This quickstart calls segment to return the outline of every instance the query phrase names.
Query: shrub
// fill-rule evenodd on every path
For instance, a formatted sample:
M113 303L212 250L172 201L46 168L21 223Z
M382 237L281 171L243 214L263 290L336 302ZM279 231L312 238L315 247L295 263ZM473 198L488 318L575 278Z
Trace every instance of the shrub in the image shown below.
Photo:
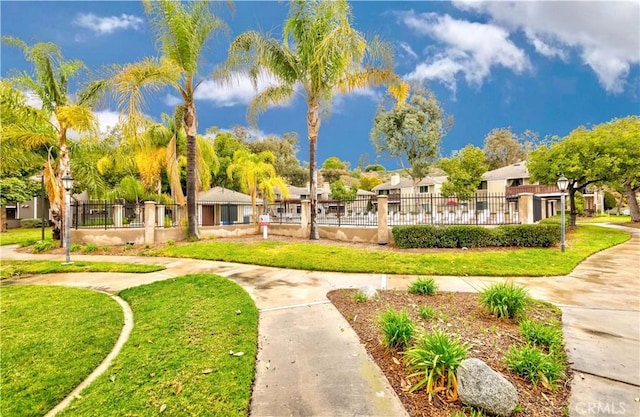
M545 346L551 349L562 345L563 343L562 333L558 324L548 324L537 322L530 320L525 320L520 325L520 330L527 341L536 345L540 345Z
M378 320L382 333L382 342L384 346L395 348L407 346L413 336L414 330L414 325L408 315L406 310L396 311L389 307L385 312L381 313Z
M526 289L522 287L516 286L511 282L503 282L494 284L484 289L480 294L480 302L489 309L492 314L499 318L513 318L520 314L524 308L528 298Z
M410 349L404 352L409 369L417 372L410 375L410 379L416 376L421 377L420 381L411 387L410 393L425 386L430 396L434 393L444 390L447 400L452 401L457 400L457 382L455 374L457 368L466 357L469 346L457 339L440 330L436 330L431 333L423 334Z
M71 244L69 250L70 248L70 252L76 252L82 249L82 245L80 244L74 243L76 244Z
M393 227L392 232L396 245L401 248L463 248L512 246L523 247L548 247L560 242L560 228L558 222L532 225L504 225L493 229L480 226L448 226L416 225L397 226Z
M528 379L536 386L541 381L545 387L552 388L565 376L562 360L562 356L551 353L546 354L537 347L530 345L519 348L511 346L505 356L508 369Z
M166 245L169 246L173 246L175 245L175 241L171 239L169 240L167 240Z
M357 291L354 295L354 301L358 303L362 303L367 301L367 295L361 292L362 291Z
M35 253L40 253L53 249L57 246L55 242L52 240L48 239L46 240L41 240L37 242L33 245L32 252Z
M37 228L42 227L43 223L42 219L28 218L30 219L21 219L20 222L22 228ZM49 226L49 222L50 221L46 220L44 222L44 226Z
M90 253L95 252L99 249L97 245L92 243L88 243L90 244L86 244L82 250L85 253Z
M561 236L561 230L559 222L555 223L548 222L548 223L529 225L504 225L497 228L495 232L498 234L498 240L500 240L503 246L526 247L550 247L560 242Z
M407 291L412 294L429 295L433 295L437 290L437 285L432 277L420 277L409 285Z
M427 306L419 306L418 311L420 317L425 320L429 320L437 315L436 311L431 307Z

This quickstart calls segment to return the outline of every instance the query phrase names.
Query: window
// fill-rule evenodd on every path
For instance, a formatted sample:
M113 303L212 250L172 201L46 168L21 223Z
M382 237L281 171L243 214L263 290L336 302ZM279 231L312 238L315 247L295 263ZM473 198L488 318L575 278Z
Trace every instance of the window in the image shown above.
M389 190L378 190L378 195L389 195Z
M487 190L488 188L488 186L487 181L481 181L478 187L478 190Z
M419 192L422 193L429 193L429 186L427 185L423 186L420 186L419 188Z

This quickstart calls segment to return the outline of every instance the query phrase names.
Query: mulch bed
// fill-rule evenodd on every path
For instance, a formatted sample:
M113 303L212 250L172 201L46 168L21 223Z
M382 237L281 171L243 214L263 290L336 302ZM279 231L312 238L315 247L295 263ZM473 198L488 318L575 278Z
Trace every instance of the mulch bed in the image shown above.
M384 373L411 417L424 416L444 417L466 409L459 400L447 404L442 397L434 396L430 402L424 388L409 394L408 389L418 380L410 381L401 352L386 348L380 343L381 335L377 322L378 315L390 306L397 310L406 309L413 321L429 331L437 327L457 336L464 342L471 345L468 356L481 359L515 385L521 410L513 415L539 417L566 415L570 391L569 385L571 370L567 368L567 380L552 391L539 384L536 388L528 381L507 369L503 356L512 344L523 345L524 341L517 324L510 320L495 318L482 308L475 293L451 293L441 292L431 296L409 294L403 291L381 291L379 299L359 303L354 300L355 289L331 291L327 296L355 330L369 354ZM561 320L561 312L540 303L529 303L526 313L529 318L542 321ZM426 321L420 318L418 312L418 306L429 306L439 313L437 318Z

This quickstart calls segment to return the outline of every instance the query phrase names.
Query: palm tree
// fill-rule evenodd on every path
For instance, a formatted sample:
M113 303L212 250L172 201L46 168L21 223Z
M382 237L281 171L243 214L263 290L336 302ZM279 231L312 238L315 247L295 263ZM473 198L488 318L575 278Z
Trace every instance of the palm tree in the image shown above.
M97 122L91 110L104 88L104 82L93 82L77 93L74 101L68 90L69 81L86 68L82 62L77 60L64 60L60 49L54 43L37 43L31 46L19 39L11 37L3 37L2 42L21 49L25 57L32 65L33 74L23 73L17 75L11 80L18 86L35 94L42 101L42 109L47 116L46 122L33 125L17 123L3 130L3 138L9 141L19 142L33 148L54 142L57 147L49 149L49 156L44 169L44 174L53 223L52 234L54 239L60 239L64 216L64 206L63 202L64 190L61 179L64 175L71 174L70 169L69 142L67 135L70 130L81 133L97 134ZM41 128L43 124L49 125L46 129ZM57 154L57 165L55 160Z
M368 42L361 33L351 27L351 10L346 0L327 1L315 0L297 0L290 3L289 17L284 23L283 43L254 31L241 34L231 43L226 68L227 74L247 73L256 88L259 76L266 72L275 78L278 84L266 88L253 99L248 109L249 120L255 121L257 114L266 111L268 106L287 102L299 90L307 102L307 115L311 208L311 226L310 239L319 239L316 223L317 188L316 165L316 147L320 123L320 108L329 111L333 95L336 91L344 93L371 85L378 85L394 82L392 91L401 102L406 96L408 87L394 74L392 51L388 44L375 38ZM299 84L302 88L296 89Z
M259 194L265 200L273 202L275 196L274 187L278 187L285 198L288 194L288 189L284 180L277 176L274 166L275 160L273 153L269 151L265 151L255 154L245 149L240 149L234 153L232 164L227 167L227 176L231 179L235 173L238 177L242 191L249 194L251 198L253 217L252 221L256 222L258 218L258 214L256 200Z
M187 137L187 200L188 234L192 237L198 238L196 207L197 173L196 169L197 119L194 98L195 92L205 78L197 79L200 60L207 41L219 30L225 28L224 23L210 11L209 1L181 2L169 0L160 0L156 1L144 0L143 4L158 43L162 58L158 60L148 58L138 63L125 66L114 78L115 85L119 103L122 109L127 111L130 122L130 132L135 133L137 120L142 116L141 106L144 102L143 90L158 91L164 86L172 86L182 97L182 121Z

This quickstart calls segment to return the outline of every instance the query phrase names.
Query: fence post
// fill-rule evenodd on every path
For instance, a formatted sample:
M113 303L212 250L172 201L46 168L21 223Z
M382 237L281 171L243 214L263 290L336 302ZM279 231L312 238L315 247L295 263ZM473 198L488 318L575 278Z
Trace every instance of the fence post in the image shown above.
M518 214L519 220L521 224L533 224L533 193L521 193L518 197Z
M145 244L155 244L155 234L156 212L156 202L152 201L145 201L144 206L145 213L144 214L144 218L145 222L144 227L144 238Z
M113 206L113 223L115 228L122 228L123 226L123 205L119 204L117 204Z
M301 229L305 230L305 232L308 228L310 223L310 201L308 200L302 200L301 203L301 220L300 225Z
M157 208L157 227L159 227L164 228L165 210L165 206L163 205L157 205L156 210Z
M385 195L381 195L377 197L378 209L377 213L378 223L378 245L386 245L388 242L388 236L389 232L388 227L388 197Z

